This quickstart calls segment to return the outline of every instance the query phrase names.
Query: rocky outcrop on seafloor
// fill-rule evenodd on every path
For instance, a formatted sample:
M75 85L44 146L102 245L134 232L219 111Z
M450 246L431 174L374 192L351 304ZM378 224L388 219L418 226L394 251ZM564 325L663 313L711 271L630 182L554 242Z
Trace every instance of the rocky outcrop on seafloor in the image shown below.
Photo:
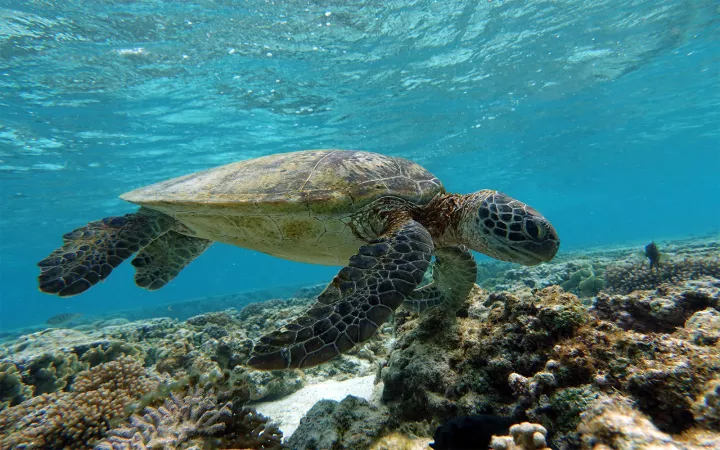
M288 441L288 447L295 449L367 449L384 433L389 420L389 413L384 407L371 404L364 399L352 396L348 396L340 402L329 400L322 400L315 404L301 421L299 426Z
M487 413L514 417L539 423L550 432L550 440L560 448L576 448L583 440L578 428L582 413L608 392L623 395L662 432L672 436L700 428L710 433L720 432L715 418L717 399L717 375L720 371L720 348L717 344L715 318L720 296L720 281L709 279L679 286L664 285L657 290L628 296L597 297L595 308L585 304L576 296L565 292L558 286L537 290L491 293L476 288L465 310L461 310L458 317L439 308L427 311L424 315L407 314L396 321L398 339L381 376L384 383L383 399L394 418L418 431L457 416ZM619 316L626 319L615 323Z

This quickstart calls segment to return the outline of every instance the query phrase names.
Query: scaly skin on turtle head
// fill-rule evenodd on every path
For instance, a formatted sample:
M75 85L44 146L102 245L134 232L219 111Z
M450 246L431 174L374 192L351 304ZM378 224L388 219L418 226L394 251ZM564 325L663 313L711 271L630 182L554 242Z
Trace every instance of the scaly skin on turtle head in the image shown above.
M526 204L494 190L484 190L464 196L456 216L456 239L474 250L500 260L514 262L526 265L534 265L552 260L558 250L560 242L556 231L549 221L536 210Z

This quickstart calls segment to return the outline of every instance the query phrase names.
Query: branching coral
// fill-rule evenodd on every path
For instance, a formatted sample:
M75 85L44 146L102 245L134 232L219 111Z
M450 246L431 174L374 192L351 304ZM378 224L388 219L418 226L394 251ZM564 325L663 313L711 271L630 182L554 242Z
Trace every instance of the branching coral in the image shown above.
M96 445L95 450L127 450L160 449L169 450L195 448L240 448L277 449L281 448L282 433L272 424L268 424L268 420L254 411L246 408L233 413L233 401L220 401L215 391L206 386L196 388L183 396L173 392L160 408L146 407L141 415L132 415L128 424L109 431L106 439Z
M86 366L80 363L76 354L72 353L67 353L60 352L56 353L46 353L33 360L23 368L23 377L27 384L34 386L34 395L56 392L64 388L74 375Z
M270 423L269 419L258 413L254 409L248 408L244 408L234 416L234 421L228 434L225 440L227 448L259 449L270 450L278 450L284 448L282 444L282 433L275 423Z
M146 407L143 416L135 415L131 416L129 425L113 429L107 434L108 438L96 446L96 450L121 450L139 448L160 448L167 449L186 448L186 443L199 436L213 436L223 433L228 425L232 420L232 401L220 405L213 391L196 388L194 391L183 397L173 393L165 400L164 405L158 408Z
M148 376L142 364L130 356L123 356L114 361L102 364L79 373L73 383L71 391L43 394L0 412L0 433L3 437L0 443L3 448L48 449L71 449L86 448L101 437L112 421L122 420L127 414L127 410L144 395L154 390L157 386L158 382Z

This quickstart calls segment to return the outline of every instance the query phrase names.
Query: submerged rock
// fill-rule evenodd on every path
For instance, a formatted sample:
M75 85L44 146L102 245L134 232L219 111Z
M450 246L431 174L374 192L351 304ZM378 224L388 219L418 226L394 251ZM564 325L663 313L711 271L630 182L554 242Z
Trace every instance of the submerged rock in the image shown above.
M299 426L287 442L290 448L310 450L337 449L367 449L384 433L390 418L388 412L385 408L373 405L366 400L353 396L348 396L340 402L329 400L322 400L315 404L301 421Z
M712 449L720 448L720 433L710 433L700 430L691 430L680 436L673 436L659 430L648 417L632 407L632 400L621 396L602 396L588 408L582 415L582 420L578 427L581 448L588 449L649 450L689 450Z

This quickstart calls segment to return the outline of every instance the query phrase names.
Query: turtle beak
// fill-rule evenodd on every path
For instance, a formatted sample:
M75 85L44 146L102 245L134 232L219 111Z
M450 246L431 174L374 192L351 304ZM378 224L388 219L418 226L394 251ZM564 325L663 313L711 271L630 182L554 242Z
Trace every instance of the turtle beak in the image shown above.
M543 262L550 262L555 256L559 249L559 239L549 239L541 243L524 242L513 249L518 255L518 262L525 265L536 265Z
M531 266L550 261L555 257L559 249L560 241L553 227L548 227L549 232L545 239L539 242L527 240L520 242L513 242L509 244L507 240L496 236L492 236L487 254L495 258L505 261L513 262L528 266Z

